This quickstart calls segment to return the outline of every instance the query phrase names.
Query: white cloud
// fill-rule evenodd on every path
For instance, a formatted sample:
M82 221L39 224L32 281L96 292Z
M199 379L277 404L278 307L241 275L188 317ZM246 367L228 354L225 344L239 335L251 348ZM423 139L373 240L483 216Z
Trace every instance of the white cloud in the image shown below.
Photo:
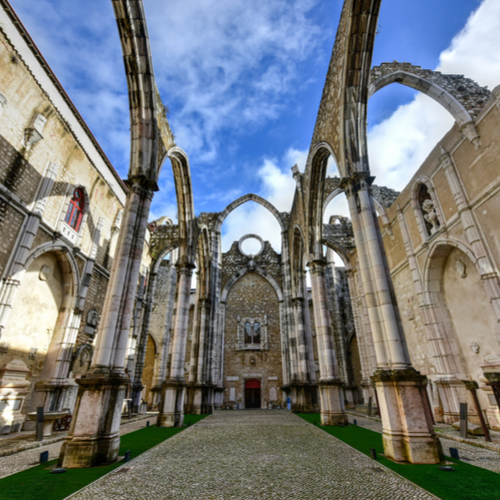
M405 186L436 144L451 127L454 121L449 113L437 103L426 96L418 94L412 102L401 106L387 119L373 127L368 135L371 170L376 177L376 183L400 190ZM470 17L465 27L452 41L449 48L441 54L438 70L444 73L462 74L475 80L482 85L493 87L500 84L500 8L499 0L485 0L481 5Z
M265 0L249 2L245 0L192 0L188 2L162 2L146 0L145 5L157 80L164 100L176 109L170 118L179 144L200 162L209 162L215 159L221 147L221 133L247 132L249 127L261 127L268 119L276 119L293 97L298 87L303 84L299 68L301 62L319 57L321 43L326 36L308 15L318 0Z

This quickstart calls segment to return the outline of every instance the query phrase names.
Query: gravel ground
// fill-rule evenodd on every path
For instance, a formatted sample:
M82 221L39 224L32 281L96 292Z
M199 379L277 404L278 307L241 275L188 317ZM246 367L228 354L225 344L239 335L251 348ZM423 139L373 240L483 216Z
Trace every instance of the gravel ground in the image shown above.
M136 500L200 499L207 500L269 500L273 499L320 500L340 498L346 500L393 500L430 499L435 497L319 429L287 411L219 411L188 429L162 443L72 496L71 500Z

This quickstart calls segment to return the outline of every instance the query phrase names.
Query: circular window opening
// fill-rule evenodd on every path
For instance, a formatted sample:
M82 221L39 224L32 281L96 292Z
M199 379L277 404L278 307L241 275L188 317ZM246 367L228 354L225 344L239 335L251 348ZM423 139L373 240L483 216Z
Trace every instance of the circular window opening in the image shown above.
M260 254L263 250L264 246L264 242L259 236L255 235L247 235L240 239L239 244L239 249L241 253L247 256L256 256Z

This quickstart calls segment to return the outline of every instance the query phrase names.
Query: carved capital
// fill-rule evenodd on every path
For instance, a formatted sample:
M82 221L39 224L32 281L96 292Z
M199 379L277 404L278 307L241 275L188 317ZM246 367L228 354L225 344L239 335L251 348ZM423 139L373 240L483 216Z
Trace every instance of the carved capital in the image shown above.
M341 179L340 187L344 189L347 197L355 195L358 192L364 190L368 191L373 182L375 177L371 176L369 171L356 171L349 177L345 177Z

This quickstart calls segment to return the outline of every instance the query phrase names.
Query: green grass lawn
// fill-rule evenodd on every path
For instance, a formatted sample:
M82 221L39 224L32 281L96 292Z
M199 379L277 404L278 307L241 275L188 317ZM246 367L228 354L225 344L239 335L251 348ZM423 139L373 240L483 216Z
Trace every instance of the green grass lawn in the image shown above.
M446 457L447 461L454 462L455 472L439 471L439 465L424 465L402 464L395 463L383 457L379 457L378 462L444 500L500 500L500 474L496 473L456 460ZM370 448L375 448L378 453L383 453L382 434L358 426L350 425L346 427L320 426L320 414L299 414L298 416L311 423L316 422L321 429L363 453L370 456Z
M4 478L0 480L0 500L61 500L113 470L124 463L120 462L107 466L82 469L68 469L66 473L60 474L51 474L47 468L55 464L57 459ZM124 455L126 451L131 450L131 458L134 458L186 428L158 428L154 425L130 433L121 437L120 455ZM193 424L205 417L205 415L185 415L185 424Z

